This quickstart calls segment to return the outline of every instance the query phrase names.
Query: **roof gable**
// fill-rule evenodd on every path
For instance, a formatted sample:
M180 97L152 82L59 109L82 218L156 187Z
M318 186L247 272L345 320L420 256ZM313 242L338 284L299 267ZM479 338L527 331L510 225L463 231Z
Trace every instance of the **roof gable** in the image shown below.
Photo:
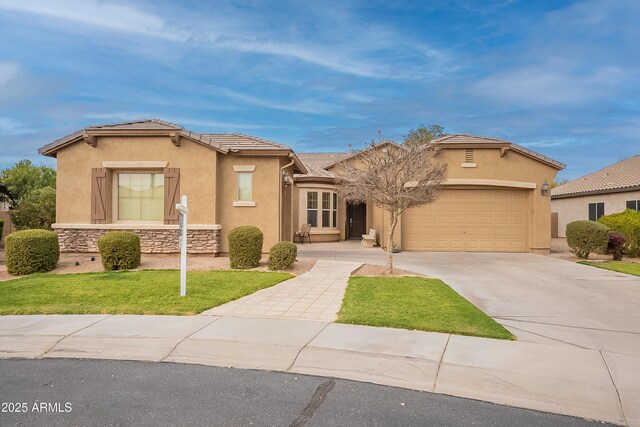
M522 146L503 139L480 136L464 134L451 134L435 139L431 142L446 146L448 145L464 147L482 147L483 145L487 145L505 147L505 149L511 149L522 154L547 164L559 170L564 169L567 165Z
M614 192L627 189L640 188L640 155L636 155L581 177L570 182L557 187L552 190L552 198L562 198L597 193Z

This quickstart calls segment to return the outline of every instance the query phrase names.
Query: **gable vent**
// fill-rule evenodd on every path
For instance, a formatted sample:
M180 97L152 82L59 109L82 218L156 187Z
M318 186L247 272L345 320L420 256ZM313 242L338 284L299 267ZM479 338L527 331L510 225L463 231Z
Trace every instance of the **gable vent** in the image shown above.
M474 161L474 154L473 149L466 149L465 152L465 163L473 163Z

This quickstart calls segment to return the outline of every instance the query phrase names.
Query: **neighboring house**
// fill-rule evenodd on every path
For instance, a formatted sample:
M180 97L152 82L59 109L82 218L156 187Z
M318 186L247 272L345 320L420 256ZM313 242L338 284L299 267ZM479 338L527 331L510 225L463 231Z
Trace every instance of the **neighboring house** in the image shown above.
M88 127L41 148L38 152L57 158L57 221L54 228L59 232L62 250L95 251L97 237L109 230L130 229L140 234L145 252L177 252L177 218L174 206L182 193L189 196L189 251L203 253L227 252L226 235L234 227L245 224L257 225L265 234L264 251L279 240L291 240L295 231L310 223L312 243L359 238L371 228L377 229L378 243L383 241L388 225L384 212L371 204L349 205L336 194L334 169L338 163L353 159L350 153L295 153L287 146L253 137L234 134L196 134L173 124L157 120ZM564 164L507 141L468 135L450 135L434 141L441 146L440 158L448 164L448 178L436 202L404 212L398 227L396 243L406 250L447 251L548 252L550 245L550 196L541 191L543 184L551 182Z
M548 191L544 196L541 191L543 184L551 182L559 170L564 168L564 164L504 140L468 135L449 135L433 141L441 146L440 158L448 165L447 179L435 202L408 210L403 214L397 227L395 243L404 250L433 251L535 252L548 253L550 246L550 199ZM378 243L383 243L389 226L384 211L370 204L360 205L348 204L336 197L334 169L339 162L350 161L349 153L298 153L308 172L295 175L297 194L298 215L294 217L294 227L307 222L312 224L312 241L331 241L354 238L359 239L372 227L377 231Z
M640 155L636 155L557 187L552 190L552 211L555 217L557 213L558 235L564 238L567 223L578 220L590 220L595 221L602 216L623 211L627 209L640 210Z

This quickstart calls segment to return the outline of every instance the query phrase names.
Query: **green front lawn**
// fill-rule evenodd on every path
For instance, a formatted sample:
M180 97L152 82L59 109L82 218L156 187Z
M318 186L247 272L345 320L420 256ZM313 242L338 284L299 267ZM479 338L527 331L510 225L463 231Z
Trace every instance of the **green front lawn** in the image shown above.
M579 261L580 264L587 265L600 268L633 275L640 276L640 263L627 262L621 261L589 262L591 261Z
M234 271L221 271L189 272L187 276L187 296L179 297L179 270L148 270L101 273L73 274L35 274L21 278L0 283L0 315L19 314L147 314L192 315L274 285L292 277L285 273Z
M343 323L407 329L504 339L515 339L511 333L453 290L440 280L411 277L361 277L355 276L350 278L339 316L338 322Z

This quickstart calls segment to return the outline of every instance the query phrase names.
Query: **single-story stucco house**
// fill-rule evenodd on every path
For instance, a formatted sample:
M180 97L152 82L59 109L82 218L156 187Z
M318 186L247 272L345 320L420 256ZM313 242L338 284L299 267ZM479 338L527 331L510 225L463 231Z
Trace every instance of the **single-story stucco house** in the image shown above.
M640 155L636 155L557 187L552 190L552 208L553 216L557 218L557 228L559 237L565 237L566 224L578 220L590 220L595 221L602 216L623 211L627 209L640 210Z
M311 224L311 242L336 241L361 237L371 228L376 229L379 243L388 225L382 210L370 204L354 205L347 203L336 194L334 169L339 162L350 161L350 153L295 153L288 146L254 137L236 134L197 134L177 125L159 120L139 121L87 127L40 148L41 154L57 158L57 220L53 227L60 236L61 249L65 251L96 251L96 238L110 230L131 230L139 234L144 252L173 252L178 250L176 205L182 193L189 197L189 250L194 253L227 253L227 233L236 226L250 224L258 226L265 235L264 251L280 240L290 240L303 224ZM395 243L406 250L445 251L549 252L550 243L550 196L543 185L553 180L564 164L505 140L467 135L449 135L434 141L442 147L439 156L448 166L447 180L435 203L406 211L402 216Z

